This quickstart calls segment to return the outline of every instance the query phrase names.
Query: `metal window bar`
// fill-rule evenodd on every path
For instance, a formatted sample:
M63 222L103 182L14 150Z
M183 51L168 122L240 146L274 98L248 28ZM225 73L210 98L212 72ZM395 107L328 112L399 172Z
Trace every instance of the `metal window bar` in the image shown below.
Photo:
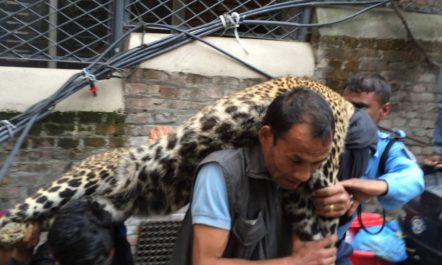
M141 19L144 22L171 24L182 29L186 29L204 24L214 20L225 13L229 13L236 12L241 13L249 10L279 2L285 2L274 0L214 0L208 1L186 0L163 0L149 1L133 0L126 6L126 10L130 15L128 25L137 25ZM300 29L291 27L269 26L242 26L238 29L240 37L267 39L290 40L300 40ZM309 21L309 18L303 17L304 9L294 11L290 11L289 17L288 12L282 13L283 12L274 13L266 17L267 20L284 18L284 20L299 23ZM232 36L233 32L227 31L223 36ZM223 35L222 31L217 35ZM167 31L162 31L168 33Z
M102 51L121 36L127 28L142 23L157 23L177 26L181 29L186 29L204 24L214 20L224 13L236 12L240 13L260 7L283 1L279 0L97 0L93 1L87 0L0 0L0 65L5 67L9 65L35 67L61 67L80 68L91 62L100 55ZM291 27L261 25L247 26L243 25L237 29L241 37L280 40L307 40L308 30ZM398 0L399 5L404 11L442 14L442 0ZM311 8L287 10L258 18L269 20L274 19L300 23L309 23L312 12ZM231 36L231 31L217 33L218 35ZM151 32L171 32L157 29ZM326 2L331 0L319 0L315 2ZM348 0L349 4L359 0Z

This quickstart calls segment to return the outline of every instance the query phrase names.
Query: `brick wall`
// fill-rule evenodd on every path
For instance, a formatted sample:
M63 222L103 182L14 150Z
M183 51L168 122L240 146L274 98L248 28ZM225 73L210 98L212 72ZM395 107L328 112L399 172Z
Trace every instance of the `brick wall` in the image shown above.
M7 209L32 194L40 187L60 177L72 164L81 160L88 156L111 148L122 147L126 143L125 124L125 115L113 113L81 112L65 112L61 113L54 113L43 121L36 124L30 132L12 166L0 184L0 209ZM0 161L5 161L13 147L14 141L10 140L0 145ZM0 120L7 119L17 114L15 113L0 113Z
M357 39L346 37L325 37L316 37L314 42L317 65L314 77L341 92L348 77L358 72L377 72L384 76L392 84L392 113L380 124L386 127L404 129L410 136L428 143L432 141L434 123L436 112L436 88L439 69L427 62L422 54L413 42L401 40L389 40ZM431 59L440 62L442 57L442 43L432 42L421 42L422 46ZM412 141L408 141L410 148L419 160L431 152L431 147L418 145Z
M179 125L189 117L206 105L218 99L241 89L263 81L265 79L242 79L231 77L220 77L222 76L208 77L194 74L172 73L161 71L145 69L138 69L131 76L126 84L125 101L127 117L126 121L129 140L131 146L145 142L147 138L147 132L152 128L156 126L175 126Z

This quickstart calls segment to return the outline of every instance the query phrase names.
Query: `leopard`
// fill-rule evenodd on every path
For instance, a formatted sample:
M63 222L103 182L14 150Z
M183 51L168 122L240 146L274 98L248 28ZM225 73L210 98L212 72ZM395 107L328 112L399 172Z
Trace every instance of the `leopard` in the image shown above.
M199 162L210 153L218 150L242 147L258 141L258 132L264 115L268 106L275 97L294 89L305 88L313 90L324 98L330 105L335 121L335 131L333 135L331 152L327 160L312 175L309 181L300 185L295 191L283 190L283 203L294 232L303 240L317 240L336 233L338 222L337 218L324 218L315 213L312 201L312 190L335 184L340 161L350 120L355 110L353 106L334 90L319 82L301 77L285 76L266 81L246 88L206 106L170 133L152 142L128 148L120 148L93 155L80 162L50 184L41 188L32 196L27 198L9 211L7 215L0 219L0 244L14 244L18 242L26 224L32 222L40 222L50 219L56 214L57 210L69 201L86 197L100 204L112 217L115 222L121 222L132 216L151 216L166 215L174 212L189 203L193 182L194 174Z

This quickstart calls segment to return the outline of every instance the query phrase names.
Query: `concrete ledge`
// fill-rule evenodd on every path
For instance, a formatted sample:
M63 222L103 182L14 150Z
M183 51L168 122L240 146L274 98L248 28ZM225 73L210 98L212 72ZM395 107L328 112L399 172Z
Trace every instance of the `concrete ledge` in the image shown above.
M220 37L206 37L205 40L216 46L221 48L262 70L276 77L285 75L304 76L309 77L313 75L314 69L314 58L311 46L307 43L249 39L241 39L241 43L247 49L248 54L245 53L234 38ZM153 69L176 72L181 72L211 76L230 76L240 78L257 78L262 76L220 53L205 44L196 41L145 62L140 65L141 68ZM141 34L135 33L130 36L129 49L141 45ZM152 42L168 36L167 34L149 34L145 34L145 43Z
M327 27L323 27L318 30L321 36L349 36L353 38L395 39L406 39L406 31L400 19L392 9L381 8L377 8L344 22ZM442 41L442 16L438 15L407 12L402 13L409 26L411 31L416 39L427 41ZM321 23L330 22L348 16L361 9L353 7L340 7L338 8L317 8L316 11L318 22Z
M0 111L17 111L22 112L32 105L50 96L58 89L74 74L79 72L79 70L49 69L39 68L5 67L0 67L0 80L2 80L0 84ZM107 80L97 81L98 93L96 98L88 91L89 87L85 87L58 104L55 109L57 111L86 111L109 112L120 111L124 109L123 96L123 88L122 81L116 78Z

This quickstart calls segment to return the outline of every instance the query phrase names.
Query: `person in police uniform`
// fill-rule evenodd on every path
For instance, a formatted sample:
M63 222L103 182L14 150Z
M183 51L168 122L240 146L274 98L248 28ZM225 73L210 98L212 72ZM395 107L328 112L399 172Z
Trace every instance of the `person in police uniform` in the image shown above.
M340 182L352 196L353 200L353 205L347 213L348 218L341 220L338 235L341 240L337 253L337 265L351 264L348 258L352 252L351 245L342 240L352 221L356 216L356 210L363 201L376 197L383 208L387 211L398 209L409 201L423 192L424 188L424 184L423 173L414 156L398 138L404 138L406 134L402 131L392 134L378 131L379 138L375 152L370 160L365 174L361 177L353 176L349 179L343 180ZM391 98L391 86L380 74L367 74L359 73L352 77L348 80L344 91L343 96L358 108L365 108L370 116L377 124L388 115L391 109L390 96ZM318 191L318 195L327 194L329 187Z

